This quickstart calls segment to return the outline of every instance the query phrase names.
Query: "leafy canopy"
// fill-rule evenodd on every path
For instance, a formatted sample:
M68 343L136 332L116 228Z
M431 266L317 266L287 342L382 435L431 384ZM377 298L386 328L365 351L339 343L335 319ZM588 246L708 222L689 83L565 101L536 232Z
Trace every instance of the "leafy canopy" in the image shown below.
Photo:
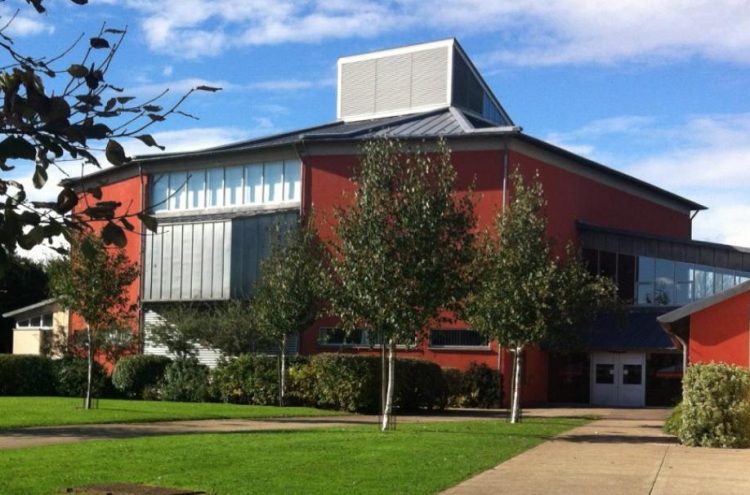
M581 326L588 322L598 311L614 302L616 298L616 288L611 280L590 274L583 263L577 259L573 250L569 247L564 258L554 255L546 232L547 220L544 214L545 203L541 183L536 175L531 184L526 184L517 169L511 176L513 197L509 205L498 214L496 221L497 235L486 234L482 239L473 268L474 276L473 289L466 302L464 316L476 330L508 347L516 348L543 341L561 343L581 335Z
M20 52L8 32L15 18L11 18L0 30L0 96L3 102L0 117L0 272L7 264L9 255L19 247L27 250L61 234L71 243L75 233L91 229L90 222L100 222L102 241L122 247L126 242L124 231L133 231L137 228L128 218L138 217L150 230L156 228L154 219L141 211L131 211L127 204L123 212L120 201L105 200L99 186L84 187L81 181L71 178L64 182L55 201L35 202L28 199L24 185L9 174L18 166L33 167L33 185L37 190L47 187L49 167L57 167L64 173L61 162L74 161L102 168L97 153L102 151L108 162L121 167L131 161L118 139L134 137L148 146L164 149L145 130L175 114L189 115L178 109L193 91L216 91L220 88L200 86L189 91L171 105L164 107L158 102L167 92L142 102L107 80L107 73L127 33L127 29L111 28L104 25L94 37L84 40L83 35L58 53L44 56L30 56ZM38 13L46 12L42 0L26 0ZM78 5L85 4L87 0L70 0ZM78 192L87 192L85 202Z
M364 146L360 165L352 176L356 187L351 205L337 211L336 238L331 242L330 290L331 312L340 318L346 330L364 326L383 332L384 337L400 343L410 343L432 318L437 318L441 309L454 307L462 298L467 287L467 267L473 253L475 216L470 195L455 195L456 172L451 164L449 150L441 140L435 153L407 149L398 142L386 139L370 142Z

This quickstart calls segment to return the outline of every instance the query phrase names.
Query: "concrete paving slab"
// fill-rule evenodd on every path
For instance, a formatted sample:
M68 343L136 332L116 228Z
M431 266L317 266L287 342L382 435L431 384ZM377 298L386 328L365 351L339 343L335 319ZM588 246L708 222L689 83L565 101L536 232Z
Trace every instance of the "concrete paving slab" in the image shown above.
M451 495L516 494L532 495L537 494L560 495L566 494L655 495L750 494L750 450L689 448L678 445L676 439L661 432L666 411L655 409L626 410L602 410L599 415L606 418L575 429L503 463L444 492Z

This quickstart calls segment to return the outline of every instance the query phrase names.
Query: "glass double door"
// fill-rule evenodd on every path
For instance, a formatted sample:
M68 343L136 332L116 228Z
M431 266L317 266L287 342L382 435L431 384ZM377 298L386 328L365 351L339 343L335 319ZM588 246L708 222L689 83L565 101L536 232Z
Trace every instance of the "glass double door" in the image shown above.
M591 354L591 401L592 405L628 407L645 407L645 353L626 353L600 352Z

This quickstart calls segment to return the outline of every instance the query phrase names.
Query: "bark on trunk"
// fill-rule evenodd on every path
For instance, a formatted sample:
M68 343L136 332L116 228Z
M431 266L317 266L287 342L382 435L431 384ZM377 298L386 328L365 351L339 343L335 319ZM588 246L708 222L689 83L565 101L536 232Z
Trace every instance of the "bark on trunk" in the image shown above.
M87 359L87 382L85 402L84 407L86 411L91 409L92 396L91 398L92 392L93 358L94 357L93 350L92 334L91 330L89 326L87 326Z
M395 379L395 344L393 339L389 339L388 346L388 378L386 396L386 400L382 420L381 431L386 431L390 425L393 402Z
M285 353L287 340L287 336L285 334L282 338L280 352L280 377L279 398L279 402L280 406L284 406L285 396L286 372Z
M385 342L381 331L380 337L381 347L381 386L380 409L381 415L385 415L385 409L387 389L387 370L386 353L386 349Z
M515 423L519 422L520 418L520 396L522 364L521 358L523 347L518 345L515 349L514 366L514 378L512 404L510 422Z

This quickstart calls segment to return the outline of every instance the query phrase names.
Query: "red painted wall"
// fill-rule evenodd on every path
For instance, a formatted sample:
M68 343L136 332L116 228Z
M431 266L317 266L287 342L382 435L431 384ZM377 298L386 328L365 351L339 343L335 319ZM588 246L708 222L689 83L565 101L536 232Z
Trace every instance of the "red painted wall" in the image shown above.
M549 223L548 232L562 250L568 241L577 242L576 220L583 220L604 226L653 234L690 239L691 223L688 215L521 154L510 151L509 156L510 167L518 166L525 177L530 178L538 170L545 192ZM353 186L350 180L352 169L357 162L357 156L328 155L304 157L305 173L304 210L314 210L322 237L327 240L332 234L334 207L345 205L351 196ZM457 190L466 191L473 182L476 192L476 212L479 229L491 228L502 203L503 151L459 151L452 154L452 161L458 173ZM490 351L463 351L433 350L424 345L420 349L401 353L406 356L433 360L443 366L465 369L473 360L497 368L498 358L494 343ZM530 349L526 351L523 398L526 404L545 402L547 398L547 354L536 349ZM317 331L319 324L302 336L301 353L313 353L336 350L329 347L323 348L317 345ZM510 384L511 354L505 353L499 360L504 371L505 395L507 399ZM450 328L462 328L452 324Z
M750 365L750 293L743 293L690 315L690 339L688 345L688 355L690 363L697 363L722 362L746 367Z
M101 186L102 192L102 201L118 201L123 204L116 209L116 215L123 215L127 212L134 213L140 212L143 208L141 191L146 190L147 178L139 176ZM141 257L142 238L139 233L143 228L139 219L132 217L131 222L135 227L135 232L124 231L128 242L124 250L132 262L140 265ZM129 287L128 292L129 301L134 304L140 300L140 277ZM74 332L82 330L86 327L84 321L78 314L70 314L69 328ZM82 195L82 199L75 211L81 211L86 208L86 195ZM135 314L133 322L133 330L138 331L140 314ZM104 226L104 222L92 222L92 227L98 232ZM106 363L102 362L107 368L111 368L112 363ZM89 197L88 200L93 203L96 199Z

